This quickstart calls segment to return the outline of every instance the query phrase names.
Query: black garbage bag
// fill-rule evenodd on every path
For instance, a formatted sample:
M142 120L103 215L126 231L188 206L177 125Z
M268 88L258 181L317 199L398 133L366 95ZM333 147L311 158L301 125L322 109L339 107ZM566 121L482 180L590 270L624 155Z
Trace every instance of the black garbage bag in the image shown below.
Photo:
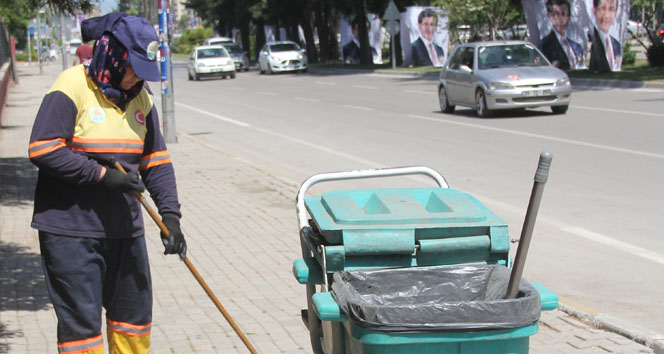
M517 328L535 323L539 320L541 308L539 292L523 278L520 283L518 296L513 299L504 299L510 276L510 269L500 265L460 265L458 266L401 268L397 269L365 270L352 270L338 271L333 274L334 281L331 287L333 297L353 322L362 327L374 330L387 331L467 331Z

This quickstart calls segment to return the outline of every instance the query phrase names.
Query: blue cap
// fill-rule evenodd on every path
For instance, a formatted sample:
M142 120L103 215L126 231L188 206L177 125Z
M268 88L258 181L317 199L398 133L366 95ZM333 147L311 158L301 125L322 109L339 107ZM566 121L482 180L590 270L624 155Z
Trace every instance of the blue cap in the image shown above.
M111 13L101 17L90 18L82 22L81 27L81 31L84 42L99 39L104 33L109 32L128 50L128 55L129 61L134 71L139 78L148 81L160 81L161 75L158 63L156 61L159 48L159 39L155 30L148 20L144 18L122 13Z

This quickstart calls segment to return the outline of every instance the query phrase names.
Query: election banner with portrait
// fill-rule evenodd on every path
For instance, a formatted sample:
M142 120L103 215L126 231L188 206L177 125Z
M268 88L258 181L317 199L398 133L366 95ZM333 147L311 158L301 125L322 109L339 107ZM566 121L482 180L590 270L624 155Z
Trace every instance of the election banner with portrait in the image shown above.
M275 26L271 25L264 25L264 30L266 41L266 43L269 43L277 41L276 36L276 30ZM298 42L298 39L293 38L289 38L288 32L284 28L279 27L279 35L280 41L284 41L288 40ZM300 43L306 43L303 30L301 26L298 26L298 35Z
M404 64L410 66L442 66L447 56L449 39L448 30L448 16L444 15L439 7L424 7L417 6L413 7L408 7L405 12L401 13L401 43L404 56Z
M588 68L597 72L619 71L621 67L625 36L625 31L629 5L629 0L523 0L522 3L530 34L530 41L539 48L552 64L564 70Z
M359 17L351 17L341 16L339 27L341 52L342 54L342 62L345 64L360 64L360 44L358 26ZM368 14L366 20L367 28L373 61L373 64L382 64L382 60L381 49L382 45L381 36L381 21L379 16L375 14Z
M612 71L620 71L622 66L622 60L626 36L627 23L629 14L630 4L630 0L585 0L586 8L592 20L592 25L588 32L592 38L591 43L589 66L590 70L601 73Z

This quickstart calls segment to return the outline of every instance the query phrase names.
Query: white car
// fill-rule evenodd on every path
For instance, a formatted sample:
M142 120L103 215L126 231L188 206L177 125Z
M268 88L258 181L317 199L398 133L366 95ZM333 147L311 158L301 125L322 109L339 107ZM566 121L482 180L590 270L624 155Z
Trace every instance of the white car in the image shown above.
M627 22L627 27L628 31L632 33L633 35L637 37L641 37L646 35L646 30L644 26L640 23L635 21L629 20Z
M262 74L266 72L270 73L288 71L295 71L306 72L308 69L308 62L305 50L301 49L297 43L290 41L281 41L277 42L272 42L264 45L260 52L258 60L260 72Z
M204 45L213 45L230 44L234 43L232 39L228 37L212 37L204 40Z
M224 78L229 77L234 80L235 76L235 64L233 59L223 46L199 46L194 48L190 56L188 64L188 76L189 80L198 80L202 77L218 76Z

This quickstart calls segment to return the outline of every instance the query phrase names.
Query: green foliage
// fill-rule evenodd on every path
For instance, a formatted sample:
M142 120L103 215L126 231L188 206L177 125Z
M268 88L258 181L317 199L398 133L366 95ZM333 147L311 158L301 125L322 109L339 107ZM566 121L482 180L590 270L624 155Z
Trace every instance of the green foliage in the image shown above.
M651 67L660 67L664 66L664 42L656 42L649 47L648 46L647 52L647 56L648 62Z
M622 63L624 65L631 65L635 63L636 57L636 52L635 52L631 50L631 45L630 41L625 41L625 47L624 47Z
M190 29L185 31L185 33L172 44L172 51L175 53L181 53L186 54L190 53L195 46L202 45L205 39L213 36L213 31L209 28L200 28L196 29Z
M448 13L449 22L448 25L453 37L456 35L456 27L460 25L471 25L471 27L475 24L479 25L484 24L488 25L488 31L492 33L511 24L515 24L523 19L523 11L520 4L512 1L498 0L434 0L431 5L439 6Z

